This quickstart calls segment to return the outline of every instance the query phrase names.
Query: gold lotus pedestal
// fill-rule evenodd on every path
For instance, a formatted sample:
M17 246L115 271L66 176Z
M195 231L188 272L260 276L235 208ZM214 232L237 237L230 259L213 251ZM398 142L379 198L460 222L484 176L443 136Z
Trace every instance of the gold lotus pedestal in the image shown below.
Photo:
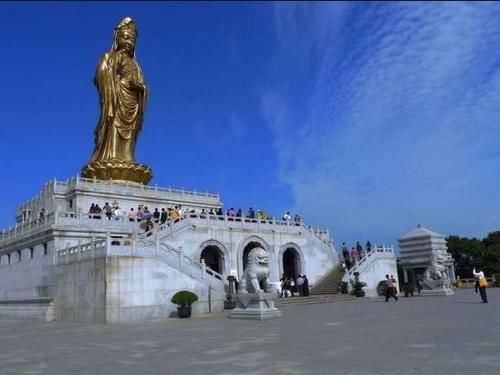
M90 162L82 168L82 177L93 179L106 180L116 180L131 181L147 185L153 176L151 168L145 165L131 161L110 160L108 161L100 161Z

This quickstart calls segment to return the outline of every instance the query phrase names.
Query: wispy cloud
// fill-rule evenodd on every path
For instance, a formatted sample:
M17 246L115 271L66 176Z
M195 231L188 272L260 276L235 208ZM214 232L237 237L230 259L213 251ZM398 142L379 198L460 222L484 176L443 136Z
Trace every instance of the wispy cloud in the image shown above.
M294 190L296 206L310 220L331 226L335 236L351 240L372 238L392 241L419 222L437 231L467 235L479 235L500 225L500 200L497 193L500 189L500 125L500 5L493 3L382 3L330 4L314 3L289 6L276 5L277 61L287 60L315 74L296 76L311 90L301 93L285 89L278 81L262 95L262 110L276 138L275 145L281 158L281 176Z

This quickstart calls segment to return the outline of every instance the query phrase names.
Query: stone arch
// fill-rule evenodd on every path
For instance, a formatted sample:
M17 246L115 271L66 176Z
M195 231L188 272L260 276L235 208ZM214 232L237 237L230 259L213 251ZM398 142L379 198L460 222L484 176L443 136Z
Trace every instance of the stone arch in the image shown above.
M196 251L194 260L201 263L201 259L202 255L207 255L206 264L208 266L221 274L226 275L229 273L230 267L230 255L227 249L221 242L211 239L206 241L205 241L199 246L197 251ZM212 267L216 261L217 267L215 268Z
M271 262L272 256L271 252L271 248L267 242L262 238L258 236L253 235L243 239L240 243L238 247L237 257L238 279L240 278L244 271L246 259L247 259L248 253L252 248L259 246L263 248L269 255L270 264ZM270 266L272 268L271 263Z
M279 272L280 278L283 273L285 273L289 276L296 276L300 273L305 273L305 258L303 253L301 249L297 244L293 243L288 243L280 247L278 259L279 267Z

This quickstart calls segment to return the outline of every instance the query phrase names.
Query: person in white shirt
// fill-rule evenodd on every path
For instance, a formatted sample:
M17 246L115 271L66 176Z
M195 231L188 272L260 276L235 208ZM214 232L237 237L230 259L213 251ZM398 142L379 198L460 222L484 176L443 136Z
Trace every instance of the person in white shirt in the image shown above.
M482 300L483 303L488 303L488 301L486 291L487 281L483 272L484 271L479 270L479 272L476 272L476 268L474 267L473 271L473 275L479 279L479 290Z

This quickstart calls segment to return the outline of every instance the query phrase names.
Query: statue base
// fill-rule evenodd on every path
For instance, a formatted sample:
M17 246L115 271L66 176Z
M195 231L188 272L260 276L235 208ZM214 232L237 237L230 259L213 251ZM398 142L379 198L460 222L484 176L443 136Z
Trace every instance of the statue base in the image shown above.
M446 296L453 295L455 294L452 289L443 287L437 287L439 288L431 289L422 289L420 295L423 296Z
M142 184L147 185L153 176L151 168L145 165L131 161L109 160L90 162L82 168L81 176L85 178L103 180L119 180L136 182Z
M228 318L237 319L244 319L261 320L275 318L279 318L282 316L281 311L274 306L275 293L242 293L236 295L236 305L237 307L232 310Z

